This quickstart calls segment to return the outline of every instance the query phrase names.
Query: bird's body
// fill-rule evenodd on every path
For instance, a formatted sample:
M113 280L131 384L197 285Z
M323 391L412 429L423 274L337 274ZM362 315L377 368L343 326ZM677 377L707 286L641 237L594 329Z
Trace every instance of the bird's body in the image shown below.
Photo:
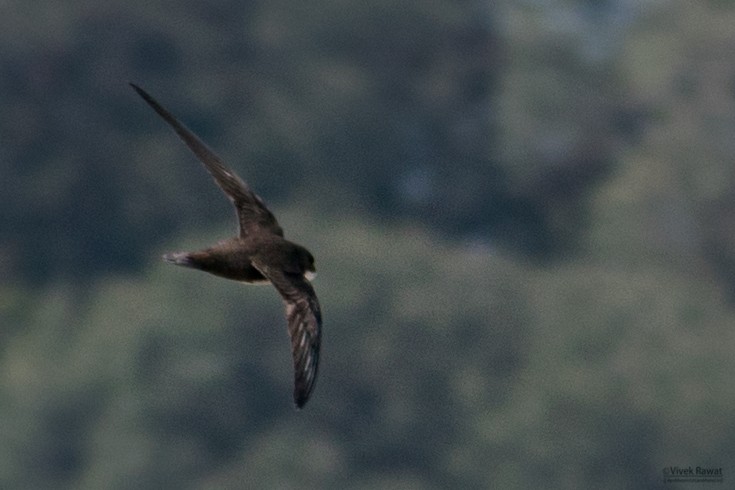
M173 264L198 269L224 278L252 284L271 283L283 297L291 342L295 374L294 400L299 409L306 403L314 387L318 365L322 321L319 303L309 280L315 272L314 258L306 248L285 239L281 228L262 200L197 137L140 87L130 84L136 91L173 129L205 166L216 182L234 204L239 222L239 235L202 250L193 252L178 252L164 255L164 260Z
M224 278L247 283L257 284L270 282L253 264L253 259L260 259L265 263L279 263L284 270L294 274L305 276L314 271L308 270L308 266L301 258L306 250L302 247L277 236L270 235L263 237L248 237L244 238L236 237L222 241L211 247L195 252L182 252L167 254L163 257L165 261L178 265L199 269Z

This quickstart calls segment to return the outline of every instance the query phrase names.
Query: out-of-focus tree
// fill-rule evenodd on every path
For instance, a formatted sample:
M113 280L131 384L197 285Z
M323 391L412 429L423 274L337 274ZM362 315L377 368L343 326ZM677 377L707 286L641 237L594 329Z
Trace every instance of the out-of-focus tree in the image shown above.
M109 270L134 271L146 265L151 250L182 226L231 218L226 203L187 152L126 86L129 79L142 84L215 148L269 201L296 200L310 204L327 218L334 211L374 214L388 221L416 220L447 235L503 243L527 255L542 257L574 244L586 210L585 196L609 169L616 154L616 122L625 100L609 56L590 56L555 19L513 7L500 23L497 10L479 2L322 2L307 5L279 2L227 2L204 8L199 2L80 4L56 14L45 4L12 9L0 57L4 75L0 83L4 107L0 127L3 138L0 227L7 231L0 238L7 271L32 282L70 276L79 282ZM571 32L586 32L614 17L573 2Z
M591 248L615 260L639 263L659 263L719 282L735 299L735 233L735 170L732 163L735 152L735 98L733 90L735 66L729 54L735 47L732 28L735 12L731 7L714 3L693 4L675 1L670 7L659 10L628 39L620 65L631 86L630 97L646 106L651 116L639 143L627 153L615 178L597 198Z

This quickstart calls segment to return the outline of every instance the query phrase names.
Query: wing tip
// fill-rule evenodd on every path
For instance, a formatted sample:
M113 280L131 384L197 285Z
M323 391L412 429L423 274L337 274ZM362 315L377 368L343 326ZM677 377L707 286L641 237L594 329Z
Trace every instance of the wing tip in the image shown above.
M139 95L145 99L146 99L150 96L142 88L133 82L129 81L128 83Z
M296 410L301 410L305 405L309 399L310 395L313 385L312 387L302 388L297 386L294 390L294 402Z
M297 409L301 409L306 404L315 388L318 369L319 348L318 343L307 350L308 356L303 364L304 359L296 359L297 352L294 352L295 369L293 398Z

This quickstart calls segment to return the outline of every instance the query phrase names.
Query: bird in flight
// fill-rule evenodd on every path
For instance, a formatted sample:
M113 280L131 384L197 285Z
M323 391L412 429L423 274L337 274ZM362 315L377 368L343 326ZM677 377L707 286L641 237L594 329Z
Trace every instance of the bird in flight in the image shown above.
M318 366L322 319L319 303L310 282L315 274L314 258L306 248L285 239L283 231L273 214L269 211L260 197L256 195L244 181L225 165L213 151L143 89L132 83L132 88L163 118L204 165L215 181L232 202L235 208L239 224L239 234L200 251L171 253L163 256L164 261L177 265L202 270L221 277L247 283L272 283L284 300L294 366L294 402L298 409L304 406L314 388Z

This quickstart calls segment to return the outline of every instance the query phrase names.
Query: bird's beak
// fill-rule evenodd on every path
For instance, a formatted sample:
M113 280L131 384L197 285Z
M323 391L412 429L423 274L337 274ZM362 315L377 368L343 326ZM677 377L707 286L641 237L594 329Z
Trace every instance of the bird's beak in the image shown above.
M312 281L316 276L317 275L315 271L306 271L304 275L304 276L307 280Z

